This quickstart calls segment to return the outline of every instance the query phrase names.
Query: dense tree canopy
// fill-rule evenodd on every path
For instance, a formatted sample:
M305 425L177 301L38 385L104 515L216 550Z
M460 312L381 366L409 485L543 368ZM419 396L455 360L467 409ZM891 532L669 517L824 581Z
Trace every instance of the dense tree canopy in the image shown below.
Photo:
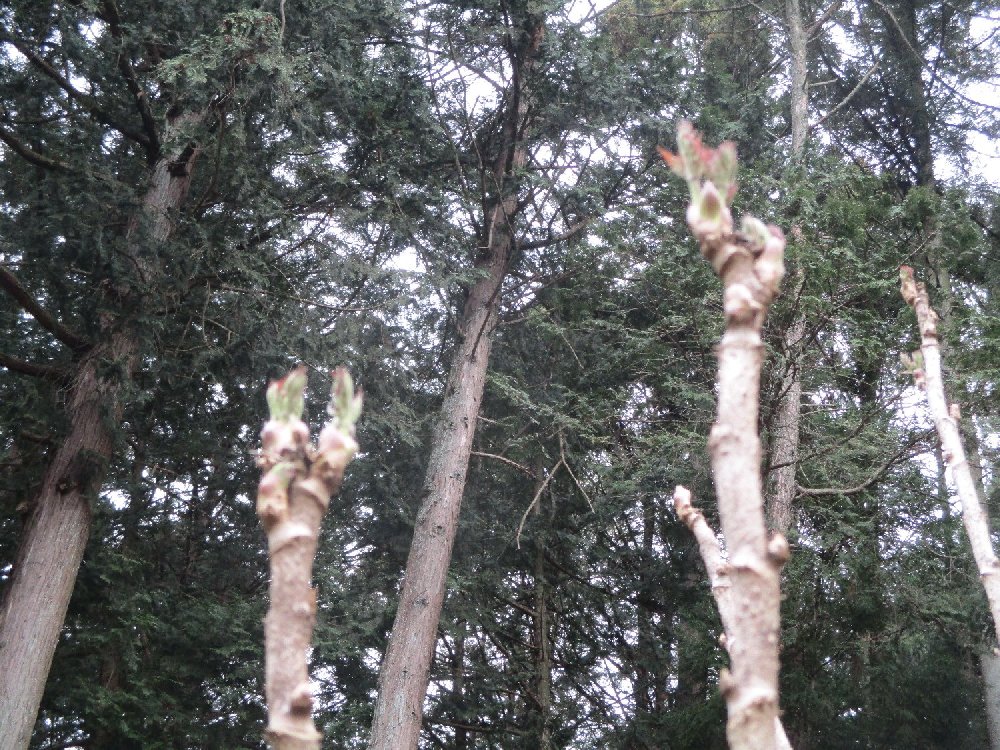
M725 705L719 694L720 624L695 541L670 507L674 484L689 486L717 529L707 437L715 409L715 345L722 330L720 286L682 222L686 193L655 155L687 117L712 140L737 140L742 167L737 207L787 228L790 276L768 319L760 421L765 475L773 477L789 382L801 384L788 564L782 577L782 720L796 749L987 747L983 666L993 629L930 422L899 357L917 346L913 314L897 294L897 267L909 263L928 281L944 334L947 387L962 404L966 445L987 496L996 501L1000 232L995 150L1000 17L983 2L793 3L807 27L808 138L793 149L788 4L625 0L604 4L526 0L442 2L11 0L0 11L0 586L0 634L19 620L18 586L48 591L24 561L58 509L64 521L55 548L66 590L37 718L31 748L263 748L262 645L267 582L266 545L253 508L265 383L300 361L319 373L346 364L366 391L358 454L326 520L315 573L320 615L311 659L318 688L317 720L329 748L365 747L372 721L381 662L400 600L400 583L464 346L490 342L424 711L421 748L725 748ZM309 422L319 424L325 386L307 400ZM484 288L482 327L468 326Z

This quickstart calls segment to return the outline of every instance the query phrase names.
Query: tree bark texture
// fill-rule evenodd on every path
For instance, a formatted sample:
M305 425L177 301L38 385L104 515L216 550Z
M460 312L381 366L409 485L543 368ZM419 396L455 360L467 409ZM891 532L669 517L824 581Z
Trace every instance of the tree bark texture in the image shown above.
M984 688L985 708L989 740L989 750L1000 750L1000 657L993 651L980 655L980 664Z
M919 356L908 360L918 387L925 391L929 409L940 439L943 459L955 485L962 509L963 522L986 595L994 624L994 633L1000 643L1000 561L993 550L988 518L980 499L975 478L965 454L959 427L960 413L958 404L948 405L944 388L936 314L930 305L925 285L915 281L912 267L904 266L900 268L902 297L916 312L921 339Z
M537 746L539 750L552 750L552 714L553 702L552 679L553 660L552 645L552 614L549 607L550 589L547 579L544 538L540 537L537 541L534 568L534 612L532 617L535 664L535 699L538 722Z
M122 388L134 371L140 336L133 325L108 318L102 326L106 337L80 355L67 400L68 432L45 471L17 550L0 615L0 750L23 750L28 746L61 629L90 532L91 503L101 487L113 451L113 433L123 416ZM182 204L190 185L191 169L199 153L198 148L185 148L183 154L164 155L155 165L141 207L127 227L126 253L147 276L157 271L150 263L143 244L161 245L168 240L172 230L171 214ZM118 298L129 298L131 291L123 288L114 290Z
M424 703L437 636L437 628L446 591L446 576L454 543L474 433L484 389L493 334L499 314L502 287L514 248L513 223L517 213L516 172L524 166L527 155L523 142L526 110L525 86L544 34L541 20L525 31L526 38L516 49L510 100L502 127L502 143L491 174L499 193L487 211L485 252L475 263L481 274L468 291L462 319L460 342L454 355L436 428L394 625L380 671L379 686L369 750L409 750L417 747Z

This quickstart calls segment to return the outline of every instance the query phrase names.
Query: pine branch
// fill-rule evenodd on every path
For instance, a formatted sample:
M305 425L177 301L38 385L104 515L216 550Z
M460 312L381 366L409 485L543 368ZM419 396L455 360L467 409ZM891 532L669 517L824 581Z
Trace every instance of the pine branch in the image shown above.
M44 328L54 335L57 339L77 353L87 350L92 344L85 338L74 332L56 320L54 316L42 307L35 299L23 286L14 274L4 267L0 265L0 287L5 291Z
M69 165L59 160L45 156L25 145L6 129L0 126L0 141L2 141L16 153L33 165L49 170L69 172L73 171Z
M139 113L148 142L146 146L150 162L155 161L159 154L161 144L155 119L150 106L148 92L144 90L139 81L138 76L130 59L125 50L121 49L118 55L118 67L134 100ZM106 0L103 4L104 17L112 34L121 44L124 38L119 11L114 0Z
M99 106L93 97L80 91L48 61L28 46L4 30L3 37L31 62L33 66L54 82L97 121L117 131L124 136L140 144L148 150L152 145L147 135L120 122L114 117Z

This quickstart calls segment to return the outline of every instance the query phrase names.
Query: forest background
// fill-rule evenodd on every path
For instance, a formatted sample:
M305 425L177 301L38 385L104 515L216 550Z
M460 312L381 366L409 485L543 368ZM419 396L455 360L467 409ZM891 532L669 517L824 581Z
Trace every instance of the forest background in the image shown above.
M899 355L917 347L914 317L898 294L897 267L915 266L941 316L949 389L962 408L967 449L995 518L1000 359L997 63L1000 19L995 3L960 0L696 2L428 2L11 0L0 9L0 537L0 664L31 664L8 673L41 711L18 705L36 748L261 748L266 545L253 508L265 383L301 361L320 373L347 364L366 393L357 457L326 521L316 569L320 618L312 658L326 747L363 747L425 479L463 345L483 346L489 358L474 428L421 736L423 748L724 748L720 626L695 541L670 509L674 484L690 486L716 528L706 440L714 411L715 346L722 328L720 286L682 223L686 189L658 160L682 117L693 120L709 141L737 140L742 164L736 207L787 229L789 274L767 323L761 416L770 523L788 530L793 553L783 575L782 719L795 748L986 748L992 624L929 421ZM44 606L25 608L18 591L44 592ZM318 424L325 395L320 387L307 408ZM27 658L10 644L52 642ZM476 299L486 312L481 325L469 325Z

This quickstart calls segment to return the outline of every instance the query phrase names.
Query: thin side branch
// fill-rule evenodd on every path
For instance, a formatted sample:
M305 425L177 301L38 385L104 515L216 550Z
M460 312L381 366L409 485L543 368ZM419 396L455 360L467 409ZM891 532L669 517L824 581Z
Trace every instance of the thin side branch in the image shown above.
M54 380L62 380L66 377L67 373L64 369L57 367L46 365L40 365L1 353L0 354L0 367L4 367L11 371L30 376Z
M536 507L545 489L560 467L565 465L562 458L561 458L546 475L536 492L531 502L521 517L516 534L516 544L518 549L520 549L520 540L523 529L527 519L532 510Z
M72 168L64 162L44 155L25 145L5 128L0 127L0 140L16 153L30 163L41 168L54 171L71 172Z
M5 34L7 41L31 62L33 66L58 85L72 100L76 102L97 121L117 131L122 135L140 144L148 149L151 144L146 134L121 123L97 104L94 98L80 91L48 61L28 46L11 35Z

